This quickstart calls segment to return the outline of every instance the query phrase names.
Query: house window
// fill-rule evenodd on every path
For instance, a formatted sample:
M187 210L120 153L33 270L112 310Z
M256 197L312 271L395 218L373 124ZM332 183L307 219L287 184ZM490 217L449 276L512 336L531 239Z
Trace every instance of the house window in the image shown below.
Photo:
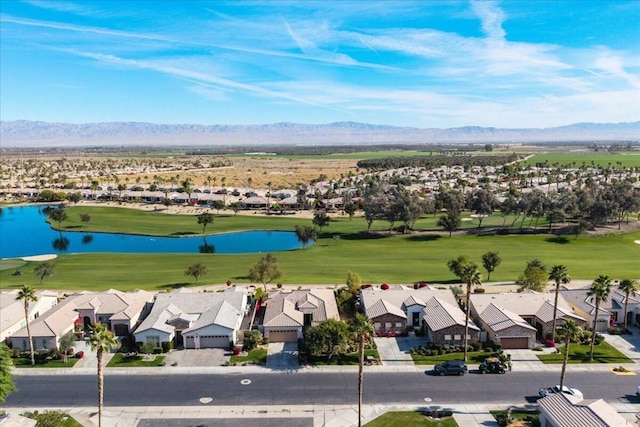
M47 348L47 341L46 339L42 339L42 346L43 350L45 348Z
M454 346L458 346L461 345L461 335L454 335L453 344Z
M147 336L146 338L146 342L152 342L156 347L160 346L160 340L159 336Z
M375 322L374 325L376 330L380 330L381 327L381 323L379 322Z
M391 322L387 322L386 325L386 329L389 330L392 328L392 324Z
M27 350L27 346L28 344L26 339L23 339L22 342L22 347L25 352Z
M451 345L452 337L451 335L444 335L444 344L445 346L449 346Z

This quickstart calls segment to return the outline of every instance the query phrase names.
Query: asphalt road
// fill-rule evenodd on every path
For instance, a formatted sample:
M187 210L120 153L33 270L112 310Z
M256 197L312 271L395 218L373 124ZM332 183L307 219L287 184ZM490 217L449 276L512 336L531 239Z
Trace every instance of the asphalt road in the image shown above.
M105 406L198 406L200 398L212 398L210 405L246 405L248 401L253 405L301 405L306 404L343 405L357 403L357 373L343 373L244 374L226 375L106 375L105 380ZM483 375L470 373L462 377L436 377L424 374L408 373L365 373L364 404L421 404L429 397L433 403L530 403L535 402L539 387L556 385L559 381L559 374L546 372L534 373L514 373ZM97 380L95 375L53 375L49 376L15 376L19 390L9 396L3 406L9 407L70 407L94 405L97 397ZM581 390L586 398L602 398L610 402L640 402L633 394L640 383L638 376L619 376L606 372L575 372L567 374L567 385Z

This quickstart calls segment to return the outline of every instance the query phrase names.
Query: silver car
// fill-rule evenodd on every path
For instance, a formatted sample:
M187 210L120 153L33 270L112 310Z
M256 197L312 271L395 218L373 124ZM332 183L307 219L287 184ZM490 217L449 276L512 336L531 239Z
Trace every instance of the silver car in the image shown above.
M551 394L558 394L560 391L560 385L555 386L546 388L540 388L539 393L540 397L544 397ZM578 397L582 399L584 397L582 392L578 389L572 388L566 386L562 386L562 392L565 394L570 395Z

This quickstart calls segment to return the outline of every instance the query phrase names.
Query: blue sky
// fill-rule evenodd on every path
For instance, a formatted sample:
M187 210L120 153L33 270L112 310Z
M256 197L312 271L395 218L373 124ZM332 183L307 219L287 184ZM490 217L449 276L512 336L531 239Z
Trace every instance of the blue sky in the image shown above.
M4 120L22 119L79 123L114 121L210 124L258 124L279 122L322 123L348 121L405 126L445 128L470 125L512 128L557 126L578 122L624 122L640 120L640 1L405 1L177 1L26 1L0 0L0 117Z

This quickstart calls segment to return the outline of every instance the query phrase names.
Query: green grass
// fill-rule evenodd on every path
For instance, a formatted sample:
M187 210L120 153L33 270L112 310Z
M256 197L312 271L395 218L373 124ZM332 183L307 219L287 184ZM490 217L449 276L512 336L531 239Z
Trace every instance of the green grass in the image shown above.
M359 217L350 220L345 217L331 222L322 232L318 242L304 249L280 252L275 255L284 274L278 281L285 284L344 283L348 271L354 271L361 275L364 283L413 283L419 281L442 283L459 282L446 266L447 261L463 253L479 264L483 253L494 250L500 252L503 262L492 274L492 281L513 281L521 274L528 260L537 258L548 264L565 264L573 279L593 279L602 273L614 277L636 277L640 248L633 240L640 240L640 232L590 237L555 239L549 235L526 235L484 236L464 235L449 237L413 234L404 235L366 234L366 221ZM62 254L56 259L54 275L45 278L41 287L33 272L36 262L30 262L21 267L24 276L11 276L12 269L0 270L0 281L5 289L17 288L30 281L37 289L104 290L113 288L125 291L137 289L164 290L196 284L192 277L184 275L185 267L199 260L210 272L199 280L200 285L225 283L228 279L238 283L249 283L248 272L263 254ZM169 235L201 233L195 217L136 211L130 208L69 208L69 221L62 223L63 233L67 230L132 232ZM212 233L254 229L293 230L294 226L311 224L311 220L262 216L219 215L206 231ZM419 221L417 228L433 228L437 219L430 216ZM372 230L380 231L388 229L388 222L375 222ZM93 216L90 223L80 223L79 214L85 212ZM502 223L501 216L486 218L485 224L495 221ZM341 240L334 240L333 235L339 235Z
M609 363L613 364L624 363L632 363L634 362L605 341L594 347L594 362L590 361L590 345L570 344L568 364L597 363ZM563 354L551 354L549 355L538 355L537 357L545 364L563 364Z
M607 167L611 162L611 167L616 168L620 166L616 163L621 161L621 165L628 168L640 166L640 153L636 152L617 152L613 153L597 152L575 152L573 153L553 153L537 154L532 157L523 163L523 165L535 166L535 164L547 161L551 167L555 162L560 166L570 165L570 167L581 167L584 161L586 167L591 167L592 163L597 166Z
M341 355L337 355L333 356L331 360L327 360L326 356L310 355L306 355L306 360L309 365L318 366L325 366L348 365L359 365L359 357L357 352ZM379 360L380 358L378 351L374 349L366 349L365 352L365 356L369 356Z
M436 421L428 419L426 416L418 412L388 412L375 419L365 425L365 427L401 427L414 426L437 427L457 427L458 425L453 417L448 418Z
M144 361L141 355L137 356L129 357L122 353L116 353L113 358L109 362L107 367L153 367L164 366L164 362L165 356L157 355L153 361Z
M31 361L30 358L12 358L13 363L16 368L71 368L77 363L79 359L68 356L67 363L62 360L36 361L36 365L31 365Z
M457 353L451 353L439 355L431 356L412 355L412 359L416 365L433 365L452 360L463 360L463 352ZM489 357L493 353L489 352L480 351L478 352L468 352L468 357L467 359L469 363L481 363L485 358Z
M266 363L267 355L267 349L263 348L259 348L252 350L245 356L231 356L230 363L241 363L248 362L254 364L258 364L258 365Z

